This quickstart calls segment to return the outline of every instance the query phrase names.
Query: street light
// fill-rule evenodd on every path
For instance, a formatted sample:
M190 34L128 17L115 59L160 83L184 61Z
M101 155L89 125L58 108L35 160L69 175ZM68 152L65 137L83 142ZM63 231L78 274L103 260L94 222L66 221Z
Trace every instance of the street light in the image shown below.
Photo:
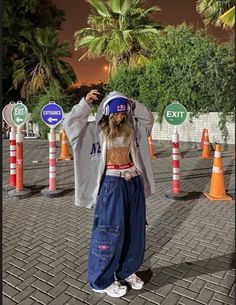
M108 78L108 65L104 65L105 77L105 82L107 82Z

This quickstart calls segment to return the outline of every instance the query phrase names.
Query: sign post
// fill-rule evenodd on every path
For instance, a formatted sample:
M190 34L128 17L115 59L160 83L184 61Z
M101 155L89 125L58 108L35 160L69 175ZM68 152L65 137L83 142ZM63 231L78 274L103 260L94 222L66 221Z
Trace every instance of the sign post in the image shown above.
M60 124L63 118L64 114L62 108L57 104L53 101L51 101L42 108L41 113L41 118L44 123L50 128L49 139L49 187L42 190L41 194L47 197L56 197L62 194L63 190L59 189L56 189L56 140L55 127Z
M8 192L9 191L15 189L16 185L16 129L14 123L11 118L11 116L12 110L15 104L15 102L10 102L10 103L6 105L3 109L2 114L3 119L10 128L9 138L10 154L9 161L10 169L9 180L9 184L7 184L3 186L3 190Z
M179 135L176 126L182 124L186 119L187 115L187 111L185 107L178 102L176 101L167 106L164 111L164 116L166 120L169 124L174 125L174 128L172 136L172 191L165 193L165 198L169 199L178 200L184 200L188 195L188 193L180 190L180 164L179 159L180 161L179 142Z
M16 127L17 127L16 138L16 189L8 192L9 197L12 197L25 198L31 195L31 193L32 193L30 189L24 188L23 175L23 145L24 137L22 132L22 128L26 121L27 121L28 115L28 110L26 106L20 101L18 101L14 106L12 109L11 115L11 119Z

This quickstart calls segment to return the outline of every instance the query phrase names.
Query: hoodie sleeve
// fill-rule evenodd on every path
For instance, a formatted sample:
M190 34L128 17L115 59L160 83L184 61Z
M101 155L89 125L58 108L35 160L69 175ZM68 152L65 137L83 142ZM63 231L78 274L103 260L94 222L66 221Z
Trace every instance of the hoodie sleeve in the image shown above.
M91 113L92 109L90 105L86 102L84 98L82 98L80 102L72 108L71 112L67 115L63 123L63 127L71 144L73 144L76 139L78 139L78 138L88 122L88 118Z
M133 110L133 115L139 122L142 125L147 129L148 136L151 134L154 122L154 118L153 114L149 111L145 105L137 101L132 100L131 102L131 106Z

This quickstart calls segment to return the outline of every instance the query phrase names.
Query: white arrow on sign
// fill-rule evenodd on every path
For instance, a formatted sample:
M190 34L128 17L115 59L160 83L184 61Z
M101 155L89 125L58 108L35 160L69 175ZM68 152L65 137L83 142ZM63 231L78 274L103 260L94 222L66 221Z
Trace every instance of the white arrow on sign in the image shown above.
M18 117L17 116L16 121L17 123L21 122L25 121L24 120Z
M57 120L59 119L50 117L49 119L48 117L48 120L50 123L54 121L59 121Z

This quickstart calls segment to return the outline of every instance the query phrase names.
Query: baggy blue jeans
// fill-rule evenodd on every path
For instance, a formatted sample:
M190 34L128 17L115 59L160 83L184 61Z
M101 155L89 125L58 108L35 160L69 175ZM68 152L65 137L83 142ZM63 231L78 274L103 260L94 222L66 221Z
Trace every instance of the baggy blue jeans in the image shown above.
M97 201L96 207L94 215L94 220L90 245L88 265L88 282L90 286L95 289L104 289L111 285L116 280L123 280L133 273L138 271L143 261L145 249L146 235L146 205L142 180L140 176L136 176L127 181L125 178L114 176L105 176L101 186Z

